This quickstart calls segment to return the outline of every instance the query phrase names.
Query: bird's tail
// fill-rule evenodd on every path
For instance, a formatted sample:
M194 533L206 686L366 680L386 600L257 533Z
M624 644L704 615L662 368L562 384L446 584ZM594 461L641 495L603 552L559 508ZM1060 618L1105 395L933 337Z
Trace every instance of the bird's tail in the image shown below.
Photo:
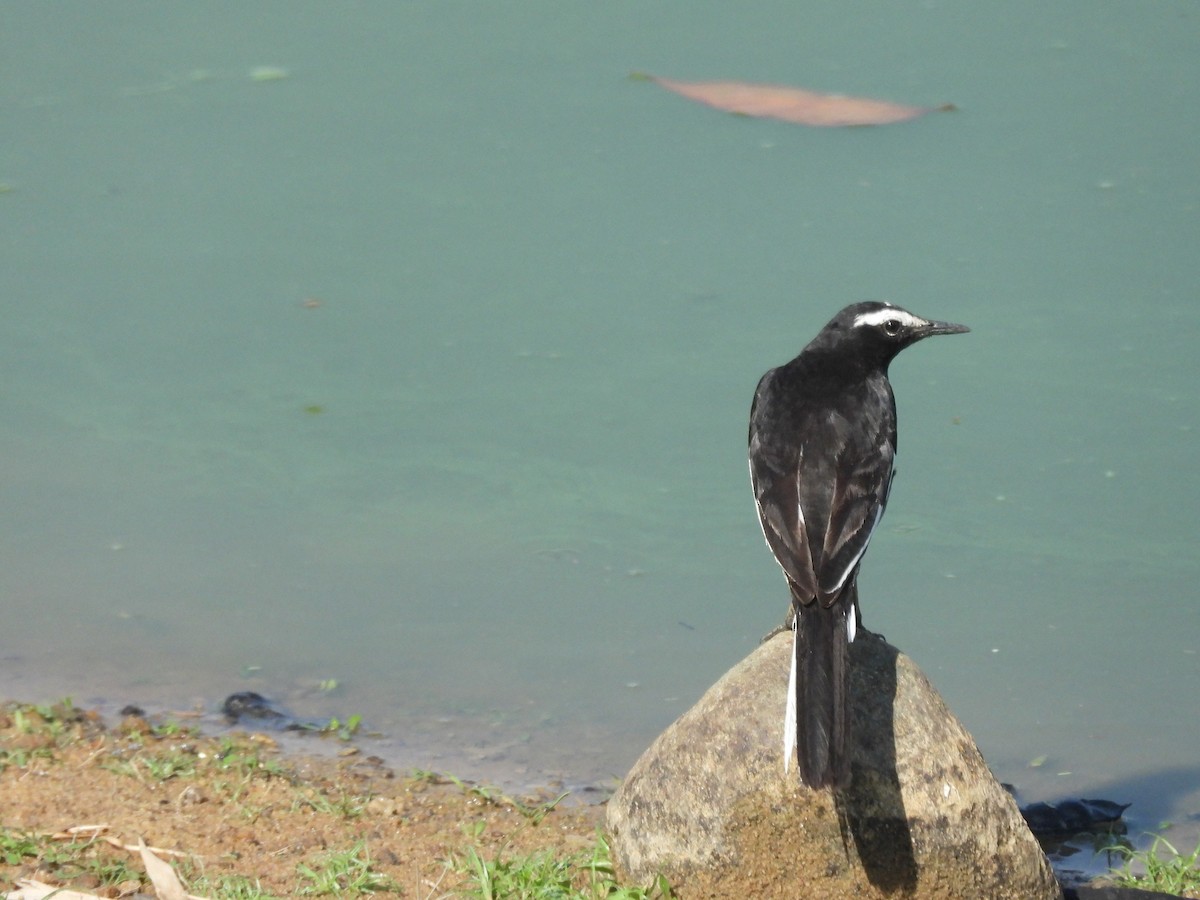
M794 645L785 722L785 771L794 750L797 754L800 777L807 786L814 789L830 786L840 789L849 783L850 773L848 689L848 644L847 615L854 615L851 605L840 601L828 609L817 603L798 609L794 626Z

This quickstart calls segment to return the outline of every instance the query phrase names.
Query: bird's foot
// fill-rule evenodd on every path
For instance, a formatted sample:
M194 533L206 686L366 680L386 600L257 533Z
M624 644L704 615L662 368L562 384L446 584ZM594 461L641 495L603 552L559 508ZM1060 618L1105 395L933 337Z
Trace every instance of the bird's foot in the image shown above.
M794 630L795 616L794 611L789 613L784 623L778 626L765 635L759 642L764 643L781 633Z
M777 635L786 631L790 631L792 629L787 625L779 625L761 638L760 643L765 643Z

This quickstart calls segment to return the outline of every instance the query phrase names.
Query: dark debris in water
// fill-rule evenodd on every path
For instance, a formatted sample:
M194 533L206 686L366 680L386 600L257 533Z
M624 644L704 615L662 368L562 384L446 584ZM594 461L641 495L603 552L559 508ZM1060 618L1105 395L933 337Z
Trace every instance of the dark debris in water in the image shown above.
M275 708L268 699L255 692L247 691L230 694L222 705L222 711L231 723L237 723L243 719L249 719L257 722L270 721L276 722L290 718L287 714Z
M1120 804L1112 801L1093 799L1065 800L1054 804L1038 802L1021 808L1021 813L1032 832L1039 837L1061 837L1085 833L1123 834L1125 829L1122 817L1124 811L1131 804Z

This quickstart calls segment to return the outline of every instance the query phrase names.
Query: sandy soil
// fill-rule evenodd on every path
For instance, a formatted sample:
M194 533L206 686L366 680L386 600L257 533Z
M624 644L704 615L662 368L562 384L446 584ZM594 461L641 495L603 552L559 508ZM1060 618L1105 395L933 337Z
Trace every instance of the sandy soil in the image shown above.
M564 855L594 848L603 807L555 800L551 795L518 799L431 773L395 773L349 744L334 758L285 758L269 736L201 737L173 723L150 723L136 715L107 728L96 714L69 708L34 708L10 703L0 706L0 896L25 877L114 897L150 890L139 855L117 845L136 846L139 837L173 863L193 893L241 875L271 894L290 896L314 885L303 869L329 872L331 855L352 853L409 897L429 898L450 895L463 879L446 864L474 847L482 858L548 849Z

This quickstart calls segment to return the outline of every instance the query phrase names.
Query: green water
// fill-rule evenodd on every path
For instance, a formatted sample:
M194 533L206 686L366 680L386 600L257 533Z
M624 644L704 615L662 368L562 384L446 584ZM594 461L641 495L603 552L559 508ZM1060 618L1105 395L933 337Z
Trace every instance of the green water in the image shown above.
M1197 515L1196 390L1200 9L1188 2L809 4L438 3L7 4L0 40L0 219L4 246L0 277L0 693L31 699L70 693L78 702L212 710L227 692L257 689L311 719L363 714L393 762L513 781L598 782L623 772L649 741L783 618L787 592L758 532L745 466L745 421L757 376L793 355L841 305L886 297L921 314L970 324L972 335L913 349L892 367L901 416L899 480L862 572L863 618L926 668L998 772L1029 800L1084 795L1131 801L1138 826L1200 813ZM634 70L692 79L743 78L960 109L888 128L820 130L721 115L626 77Z

